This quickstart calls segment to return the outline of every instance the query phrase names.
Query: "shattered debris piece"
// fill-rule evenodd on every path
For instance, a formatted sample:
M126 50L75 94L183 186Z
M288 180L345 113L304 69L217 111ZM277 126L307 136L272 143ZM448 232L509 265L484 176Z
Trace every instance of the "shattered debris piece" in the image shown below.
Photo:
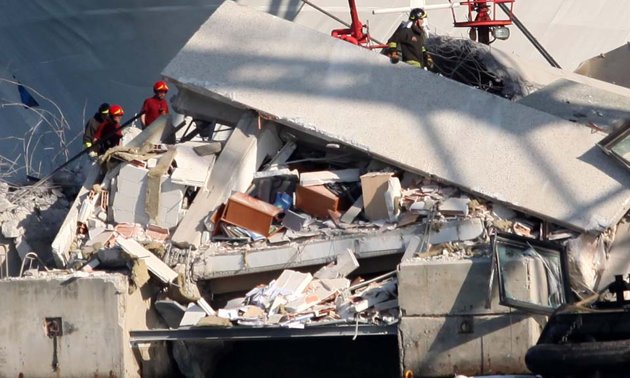
M198 322L207 315L205 310L203 310L200 306L196 304L190 303L187 308L179 324L179 327L188 327L197 325Z
M296 208L303 211L312 216L325 219L329 217L328 210L335 211L340 211L340 207L339 198L323 185L320 185L305 187L298 185L296 191Z
M309 172L300 174L300 185L304 187L318 185L340 182L354 182L359 181L359 169L353 168L349 169L329 171Z
M360 266L353 251L349 249L347 249L338 255L335 263L332 263L319 269L314 275L315 278L322 279L329 279L344 278L354 271Z
M186 311L186 307L172 300L156 300L154 305L157 312L164 320L169 328L173 329L178 328Z
M481 219L466 219L464 220L459 220L451 221L439 224L439 226L436 230L432 229L429 236L429 243L433 245L449 242L471 240L480 237L483 233L485 229Z
M309 220L311 218L306 215L298 213L291 210L287 210L283 219L282 220L282 225L293 231L301 231Z
M170 268L156 256L133 239L126 239L121 236L116 236L116 243L127 253L134 258L143 259L146 263L149 270L165 283L171 282L177 278L178 274Z
M174 159L176 168L174 168L170 177L173 183L183 185L198 187L202 187L210 174L215 161L215 154L210 154L200 155L197 150L193 150L199 147L211 150L217 149L212 147L207 147L207 143L195 142L184 142L176 145L176 153Z
M534 225L531 223L524 220L515 220L512 226L512 230L516 235L529 237L533 237L534 235Z
M462 197L460 198L449 198L441 202L438 206L439 211L445 216L460 216L464 217L468 216L469 210L468 206L470 199L466 197Z
M341 216L340 221L347 224L352 223L361 212L363 209L363 197L359 196L349 209Z

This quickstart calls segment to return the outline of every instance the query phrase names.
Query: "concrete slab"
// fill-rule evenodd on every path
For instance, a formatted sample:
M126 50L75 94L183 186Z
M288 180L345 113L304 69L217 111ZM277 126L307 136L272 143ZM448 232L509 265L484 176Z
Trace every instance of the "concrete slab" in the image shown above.
M416 377L445 377L460 374L466 375L507 374L522 374L529 373L523 360L528 348L535 344L542 329L536 320L525 315L503 314L503 315L431 317L403 317L399 327L401 358L403 371L412 370Z
M557 116L570 121L585 124L591 123L609 132L621 126L630 119L630 97L624 96L610 92L588 85L578 83L565 79L558 79L549 85L519 100L519 103ZM600 134L602 139L605 134Z
M216 278L239 276L257 272L264 272L279 269L284 269L330 263L336 259L339 253L349 249L353 251L357 259L361 259L387 255L402 254L413 235L421 231L420 227L409 227L404 229L351 236L340 237L329 240L318 240L295 243L284 247L268 248L219 254L214 251L206 251L192 264L193 280L208 280Z
M40 279L13 279L0 281L0 289L3 294L3 302L11 305L0 306L0 315L3 320L0 324L0 370L3 376L49 377L53 376L78 377L101 375L106 372L112 376L123 377L137 377L139 369L129 344L128 325L133 317L147 318L146 312L136 312L127 294L128 280L125 275L111 274L97 277L80 277L65 276ZM45 322L47 318L60 318L63 335L57 339L56 348L53 338L46 334ZM50 367L54 355L60 370L55 371ZM87 340L99 340L99 342L84 342ZM51 357L44 360L43 356Z
M509 203L525 211L576 230L600 230L616 223L630 206L630 177L594 147L601 136L561 119L408 66L392 66L386 57L277 18L227 1L214 13L162 72L181 89L192 88L199 93L239 108L248 107L276 116L282 124L355 147L385 161L417 173L431 175L497 201ZM254 36L241 33L253 23L263 25Z
M480 259L449 261L439 260L435 261L419 260L404 261L400 264L398 273L399 287L399 301L401 310L404 316L434 316L457 315L485 315L509 313L511 309L499 304L498 288L495 281L492 288L492 299L490 308L485 307L487 297L491 263L491 258L482 258Z

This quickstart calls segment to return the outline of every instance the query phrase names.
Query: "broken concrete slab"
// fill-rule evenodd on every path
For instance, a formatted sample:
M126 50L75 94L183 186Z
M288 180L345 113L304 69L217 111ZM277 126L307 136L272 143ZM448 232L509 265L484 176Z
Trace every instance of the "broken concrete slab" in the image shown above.
M359 181L359 169L353 168L329 171L307 172L300 174L300 185L305 186L322 185L330 183L343 182L354 182Z
M466 217L469 211L468 206L470 199L466 197L457 198L451 197L439 203L438 208L442 215L447 216L461 216Z
M354 253L351 249L348 249L338 255L335 262L323 267L314 273L314 277L320 279L329 279L344 278L354 271L359 268L359 264Z
M158 278L165 283L171 282L178 277L178 274L167 266L164 262L133 239L126 239L120 236L116 237L116 243L127 253L134 258L141 259L146 263L148 269Z
M374 157L423 175L432 175L443 181L472 190L475 194L513 205L521 210L576 230L602 230L615 224L630 207L630 177L619 167L615 167L594 146L601 136L562 119L411 67L391 65L385 57L297 25L227 1L214 13L162 72L181 89L191 88L229 105L259 109L278 118L282 124L368 152ZM253 21L267 26L253 38L245 37L242 32ZM302 44L306 39L310 42L308 52ZM367 124L384 126L366 130ZM543 192L531 191L531 187L544 188ZM248 51L248 59L242 59L243 50ZM295 38L277 38L288 33ZM461 143L461 135L466 135L467 143ZM331 111L340 108L347 109L342 113ZM286 61L295 63L287 70ZM528 185L515 185L514 180ZM286 63L274 65L269 62Z
M201 239L201 234L204 230L203 219L210 213L227 200L232 191L244 192L252 182L253 176L267 156L273 156L281 147L281 143L276 134L275 128L272 124L265 122L262 130L258 128L259 122L258 116L253 110L245 113L231 135L214 165L212 172L206 186L201 188L190 207L186 215L172 236L172 241L175 245L184 246L199 246Z
M410 238L425 228L411 226L406 228L367 234L361 234L354 236L346 236L323 240L306 241L299 244L295 243L288 246L259 249L218 254L212 251L203 252L195 261L192 266L193 280L207 280L222 277L248 274L250 273L324 264L328 263L334 259L339 251L349 249L353 250L358 260L362 259L403 253Z
M481 236L485 230L482 220L478 218L468 219L451 221L440 224L439 229L436 230L432 229L429 236L429 243L434 245L448 242L472 240Z
M178 328L183 317L186 311L185 307L175 301L171 300L156 300L154 304L155 309L165 321L169 328Z
M174 159L176 166L171 175L171 181L176 184L199 187L203 186L206 180L209 176L216 157L212 154L201 156L193 149L208 146L208 143L192 142L187 142L175 145L176 153ZM219 148L220 151L220 143Z
M300 295L311 281L312 281L313 277L310 273L303 273L291 270L284 270L281 274L270 287L270 291L273 293L272 298L276 295Z
M197 325L198 322L207 315L206 311L200 306L196 304L190 303L187 308L179 324L179 327L188 327Z

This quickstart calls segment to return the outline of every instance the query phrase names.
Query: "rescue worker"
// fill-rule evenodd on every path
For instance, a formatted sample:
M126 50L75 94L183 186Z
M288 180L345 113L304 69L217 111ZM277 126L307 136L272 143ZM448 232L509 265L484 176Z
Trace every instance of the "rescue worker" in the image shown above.
M120 122L124 113L124 111L122 107L118 105L110 105L108 113L108 118L96 129L92 143L98 147L97 150L98 154L102 154L110 148L118 145L122 137L122 132Z
M427 35L424 25L427 14L422 8L415 8L411 10L409 17L409 23L402 25L393 34L388 41L388 47L385 55L389 56L392 63L398 63L401 59L406 63L419 68L432 67L433 63L431 58L427 52L425 46Z
M166 114L169 112L167 101L166 102L165 98L169 88L168 87L165 81L158 81L153 85L154 96L147 98L144 102L141 110L142 114L140 118L142 126L143 130L161 115Z
M109 104L104 103L99 106L98 110L89 121L85 125L83 140L83 145L85 149L92 147L92 143L94 136L94 134L99 125L104 122L107 118L109 110Z

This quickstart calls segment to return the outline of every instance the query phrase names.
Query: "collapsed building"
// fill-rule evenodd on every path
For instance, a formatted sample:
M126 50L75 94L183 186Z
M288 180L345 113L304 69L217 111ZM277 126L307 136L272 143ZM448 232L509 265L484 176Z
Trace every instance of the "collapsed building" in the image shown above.
M547 315L576 296L585 297L600 289L625 268L611 252L629 236L624 218L630 206L630 178L626 169L607 154L625 155L601 139L623 133L630 103L628 90L554 69L525 67L497 53L493 55L506 71L532 86L531 93L519 90L517 102L409 66L391 66L385 57L277 18L226 1L162 72L179 90L172 107L188 118L174 126L163 116L123 146L110 150L92 170L51 247L59 271L32 271L46 295L62 298L54 310L44 305L11 322L45 322L45 332L30 330L31 340L3 353L11 359L29 361L28 349L36 342L39 355L54 355L53 367L72 377L95 371L127 376L158 369L155 356L166 352L160 343L169 340L230 339L236 331L255 338L256 332L352 336L390 335L398 339L401 372L409 370L417 376L444 376L452 374L526 373L523 355L536 340ZM109 355L79 364L68 361L76 337L104 338L114 346ZM74 300L94 302L103 330L68 308ZM9 295L18 295L30 277L0 282ZM265 25L254 36L241 33L250 24ZM8 320L13 311L28 312L25 308L3 309ZM18 373L24 370L5 362L6 371ZM176 359L179 366L203 362ZM141 357L134 357L127 344L132 343Z

